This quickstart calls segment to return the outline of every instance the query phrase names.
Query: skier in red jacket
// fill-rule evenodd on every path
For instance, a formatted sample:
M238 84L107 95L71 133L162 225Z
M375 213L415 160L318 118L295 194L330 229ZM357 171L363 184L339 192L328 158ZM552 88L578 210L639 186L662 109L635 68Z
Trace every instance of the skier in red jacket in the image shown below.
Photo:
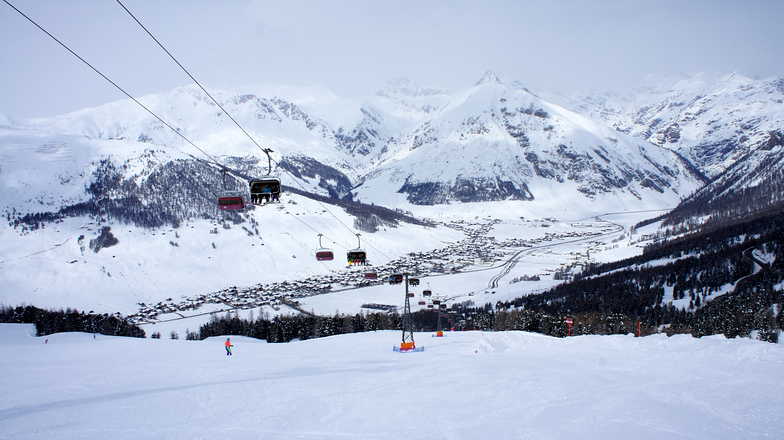
M231 348L234 345L231 345L230 340L228 337L225 343L225 347L227 352L227 355L232 355Z

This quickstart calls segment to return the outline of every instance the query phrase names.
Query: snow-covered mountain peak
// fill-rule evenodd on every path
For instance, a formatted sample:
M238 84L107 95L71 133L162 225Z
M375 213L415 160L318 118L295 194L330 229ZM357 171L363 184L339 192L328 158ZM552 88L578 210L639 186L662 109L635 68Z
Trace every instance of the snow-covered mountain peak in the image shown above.
M311 109L320 107L326 115L336 96L300 93L296 101L274 93L210 91L226 110L222 110L194 85L138 99L240 177L224 186L217 167L133 101L123 100L53 118L26 120L0 116L0 199L7 218L65 218L77 231L84 222L131 225L120 239L129 245L141 235L162 238L156 252L165 253L192 245L193 255L213 250L224 259L241 252L243 282L255 278L261 260L273 271L289 269L296 254L309 256L318 239L291 227L293 216L302 214L308 225L334 224L328 235L345 234L353 247L355 235L340 230L354 221L353 215L336 208L339 219L328 219L325 210L300 190L328 197L420 212L472 209L493 211L548 212L568 212L570 218L581 218L607 212L671 208L706 182L683 156L709 164L723 163L721 155L744 154L738 146L767 145L767 152L745 167L734 167L736 178L715 179L723 189L766 184L780 174L784 137L770 133L784 126L782 79L753 80L738 74L722 77L720 83L706 76L684 77L657 90L625 98L609 93L591 94L592 100L580 101L579 113L541 93L533 94L519 83L502 83L490 72L481 82L452 93L423 87L408 80L395 80L364 101L342 102L345 125L317 117ZM282 205L249 210L245 219L220 211L215 200L222 191L247 191L247 178L267 173L267 158L224 114L228 111L262 146L271 148L286 194ZM101 276L111 284L137 267L126 266ZM187 240L179 240L176 224L194 227ZM7 258L29 254L44 247L26 252L19 239L19 251ZM82 256L80 245L74 238L68 248ZM213 271L214 261L200 261L199 265ZM66 239L50 235L49 243L64 243ZM221 269L230 274L238 269L225 264ZM467 203L461 207L423 206ZM220 283L238 283L234 275Z
M780 78L754 79L737 72L715 75L705 73L649 76L644 85L623 94L605 93L601 94L585 93L569 97L550 95L546 97L581 114L610 126L619 131L676 151L695 165L703 173L711 178L716 177L768 141L772 133L779 131L784 124L784 81Z
M667 195L672 204L701 185L698 177L690 174L676 156L655 146L631 138L561 107L546 102L526 90L496 82L490 73L486 81L454 93L446 105L429 115L413 129L398 136L385 149L375 171L368 174L357 193L365 202L377 199L383 189L394 188L411 204L439 204L454 201L523 200L534 201L545 195L553 185L563 184L564 191L577 197L598 198L621 193L641 201L645 190Z
M666 93L672 90L675 84L686 82L701 81L705 81L705 74L689 74L681 72L682 73L675 73L665 74L659 73L646 75L639 86L633 88L629 94L635 95L644 94L659 94Z
M376 91L376 95L388 98L395 98L401 96L411 97L430 96L448 94L445 90L429 87L424 87L409 79L401 77L392 80Z
M490 71L487 71L483 76L476 84L477 85L486 84L491 83L502 84L501 80L499 79L497 75Z

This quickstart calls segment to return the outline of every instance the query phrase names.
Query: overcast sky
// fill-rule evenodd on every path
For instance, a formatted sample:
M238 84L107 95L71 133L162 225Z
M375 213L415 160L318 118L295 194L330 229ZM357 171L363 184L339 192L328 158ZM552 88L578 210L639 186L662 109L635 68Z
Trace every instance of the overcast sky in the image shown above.
M784 76L783 0L532 0L433 1L423 0L120 0L205 87L232 90L263 84L327 87L341 97L354 98L370 95L391 79L405 76L425 86L454 90L474 85L488 69L506 80L517 80L531 88L550 88L567 92L588 89L624 90L640 84L648 73L740 73L755 77ZM134 96L156 93L192 82L115 0L7 0ZM26 117L52 116L121 99L125 96L6 4L0 1L0 113Z

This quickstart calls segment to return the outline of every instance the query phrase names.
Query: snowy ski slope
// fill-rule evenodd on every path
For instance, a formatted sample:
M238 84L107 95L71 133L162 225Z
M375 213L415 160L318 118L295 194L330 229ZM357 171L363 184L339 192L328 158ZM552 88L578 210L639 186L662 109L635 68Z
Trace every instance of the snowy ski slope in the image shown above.
M560 339L520 332L491 333L473 332L447 333L442 339L416 332L415 341L426 349L420 353L395 353L391 347L400 343L401 333L390 331L347 335L283 344L274 344L232 336L234 356L226 357L221 337L202 341L135 339L76 333L34 337L32 325L1 324L0 337L0 438L29 439L51 438L66 439L102 438L123 439L351 439L567 439L777 439L784 430L780 409L784 403L784 349L781 345L742 339L726 340L722 335L697 339L687 336L585 336Z

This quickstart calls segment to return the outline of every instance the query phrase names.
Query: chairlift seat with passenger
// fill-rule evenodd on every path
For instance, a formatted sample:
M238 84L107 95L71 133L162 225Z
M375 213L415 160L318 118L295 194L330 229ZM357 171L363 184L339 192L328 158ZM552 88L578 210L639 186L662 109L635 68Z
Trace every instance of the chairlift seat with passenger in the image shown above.
M267 175L257 179L250 180L249 184L251 196L251 202L255 204L260 204L262 201L267 202L274 201L279 199L281 183L279 179L273 176Z
M367 259L366 252L362 249L355 249L347 252L347 259L350 264L365 264Z
M367 264L367 254L365 250L361 249L361 245L360 234L356 234L358 241L358 249L349 250L347 253L347 260L350 265L363 265Z

